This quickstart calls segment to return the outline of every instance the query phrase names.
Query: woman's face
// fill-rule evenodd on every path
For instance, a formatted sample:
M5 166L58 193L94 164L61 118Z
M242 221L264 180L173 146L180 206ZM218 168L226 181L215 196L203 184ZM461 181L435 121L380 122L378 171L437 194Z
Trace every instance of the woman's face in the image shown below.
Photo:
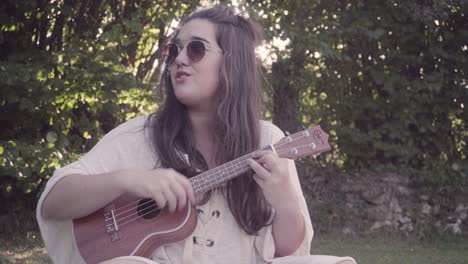
M180 47L179 53L172 64L170 70L171 80L174 90L176 96L181 103L187 106L189 110L211 110L213 105L213 98L219 85L219 71L223 56L221 50L216 41L216 25L209 21L204 19L194 19L182 26L174 42ZM201 60L197 61L192 61L187 54L187 45L193 40L201 40L206 46L205 54Z

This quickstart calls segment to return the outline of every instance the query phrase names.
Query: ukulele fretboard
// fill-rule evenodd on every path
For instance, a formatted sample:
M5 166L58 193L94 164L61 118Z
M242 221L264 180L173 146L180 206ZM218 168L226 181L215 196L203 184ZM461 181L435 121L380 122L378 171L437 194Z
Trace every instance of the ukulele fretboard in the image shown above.
M194 177L190 178L191 183L193 187L195 194L200 194L215 188L249 170L250 170L247 160L252 157L252 153L250 153L241 157L224 164L202 173Z

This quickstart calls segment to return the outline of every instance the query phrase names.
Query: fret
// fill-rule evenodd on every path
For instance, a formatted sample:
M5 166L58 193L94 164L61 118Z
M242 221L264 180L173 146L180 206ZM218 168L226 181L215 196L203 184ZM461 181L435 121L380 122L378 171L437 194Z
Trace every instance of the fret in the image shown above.
M209 190L213 188L212 184L211 183L211 174L207 173L204 178L204 189Z
M201 193L203 191L204 187L204 185L201 178L202 178L204 174L201 174L196 176L197 180L196 179L198 190L198 192Z
M217 178L216 176L219 172L220 171L219 167L216 167L211 170L207 172L211 174L211 178L212 177L216 179Z
M216 175L218 168L216 168L218 167L214 168L206 172L206 177L211 181L213 180L215 175Z
M207 178L208 182L208 184L210 188L213 188L214 186L212 183L212 182L208 176L208 180Z
M240 162L239 161L236 165L236 172L240 173L244 172L245 168L248 167L248 164L244 161Z
M220 175L223 181L225 181L229 180L229 170L228 172L229 163L226 163L223 167L220 173Z
M209 180L207 176L205 175L204 175L200 178L202 183L203 188L206 187L209 182Z
M191 183L195 193L199 193L198 192L200 189L199 183L198 182L197 177L194 177L190 179Z
M198 193L202 193L209 190L221 185L225 182L230 180L245 172L249 170L250 168L247 163L246 160L251 157L251 153L224 164L202 173L192 178L191 182L195 192Z
M250 168L247 163L246 160L247 160L247 156L246 158L243 158L237 161L236 167L236 171L237 173L241 173L245 172L246 167L247 168Z
M213 174L208 171L204 177L204 179L205 187L211 188L209 187L211 187L212 177Z
M219 170L219 174L217 175L221 175L220 176L223 181L227 180L226 176L227 176L225 168Z
M236 167L237 160L233 161L233 165L232 163L229 169L230 177L231 179L238 175Z
M203 174L200 174L194 177L196 183L198 188L200 191L204 189L206 185L205 181L205 177L206 173L201 173Z
M239 169L239 168L241 165L242 164L238 161L236 161L235 163L234 161L233 168L234 172L237 173L238 173Z
M228 180L232 179L236 176L237 176L234 170L232 165L228 167L226 171L227 171L228 179Z
M228 169L229 179L231 179L235 177L236 175L236 174L235 170L233 166L230 166Z
M216 186L217 186L223 183L222 179L219 178L221 177L214 177L214 181Z

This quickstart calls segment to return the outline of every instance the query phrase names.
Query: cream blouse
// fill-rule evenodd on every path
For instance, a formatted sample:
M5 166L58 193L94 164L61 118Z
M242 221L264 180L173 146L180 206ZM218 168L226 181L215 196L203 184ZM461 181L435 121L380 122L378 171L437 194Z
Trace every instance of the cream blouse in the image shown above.
M57 170L47 184L45 189L40 198L37 209L37 218L45 245L54 263L84 263L77 249L72 230L72 224L70 220L63 221L44 219L40 213L44 199L59 180L72 174L98 174L136 167L152 170L158 160L151 148L148 131L143 127L148 116L141 116L126 122L105 135L90 151L77 161L72 163ZM195 230L191 236L182 241L165 245L154 251L152 259L159 264L182 264L259 263L270 263L274 258L275 248L271 225L262 228L256 236L247 235L243 229L237 224L228 207L223 191L217 190L207 203L197 206L198 221ZM302 242L293 255L309 255L313 231L311 222L306 204L300 185L296 169L293 161L289 161L289 173L296 189L305 223L305 234ZM261 146L275 143L284 136L280 129L268 121L261 121Z

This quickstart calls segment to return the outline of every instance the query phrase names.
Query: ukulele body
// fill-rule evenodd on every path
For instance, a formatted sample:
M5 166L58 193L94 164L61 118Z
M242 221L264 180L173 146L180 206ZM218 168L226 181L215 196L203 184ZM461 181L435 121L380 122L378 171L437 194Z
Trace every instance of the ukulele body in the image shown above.
M154 210L158 207L152 200L139 198L126 194L121 196L105 207L85 217L73 220L73 230L77 246L82 257L86 263L97 263L114 258L122 256L140 256L149 258L154 251L159 247L165 244L179 241L184 239L190 235L195 229L197 222L197 217L195 207L190 205L183 209L174 213L170 213L166 210Z

